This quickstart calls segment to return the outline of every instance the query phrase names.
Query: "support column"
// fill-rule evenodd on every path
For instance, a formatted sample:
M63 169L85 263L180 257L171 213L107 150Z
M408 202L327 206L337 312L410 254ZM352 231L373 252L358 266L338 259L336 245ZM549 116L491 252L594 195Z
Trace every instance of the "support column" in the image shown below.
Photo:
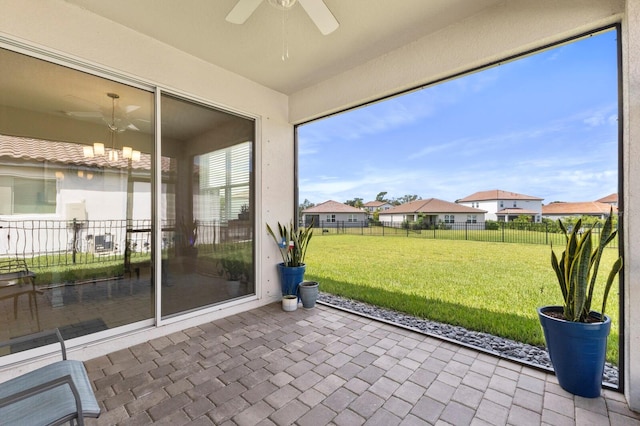
M624 108L619 113L623 120L623 154L624 174L622 178L624 186L623 198L624 204L624 240L625 252L624 279L625 313L624 317L625 331L624 344L625 364L624 377L625 381L624 390L630 408L640 412L640 3L636 0L626 0L626 12L622 27L622 72L623 76L622 91Z

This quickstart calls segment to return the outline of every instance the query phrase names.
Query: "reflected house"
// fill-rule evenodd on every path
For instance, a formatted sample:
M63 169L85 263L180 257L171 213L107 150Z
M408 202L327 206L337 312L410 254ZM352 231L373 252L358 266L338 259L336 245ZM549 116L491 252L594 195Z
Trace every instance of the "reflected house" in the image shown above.
M0 135L0 173L2 180L0 187L0 224L0 253L14 253L29 257L51 253L58 253L75 249L79 252L98 253L123 253L126 241L125 224L127 219L138 227L149 227L151 196L149 177L151 162L149 154L142 154L137 160L129 162L126 158L111 162L98 156L84 157L82 145L64 142L40 140ZM127 218L127 180L145 182L137 193L136 205L130 206L131 216ZM130 242L136 251L150 250L150 235L149 231L145 235L134 238Z
M224 20L237 1L185 3L144 0L123 3L94 0L3 0L0 23L0 135L46 143L39 158L20 158L16 153L2 154L0 196L14 204L1 207L3 247L0 256L25 257L36 274L38 320L30 314L27 298L19 298L14 316L12 299L0 299L3 338L21 335L45 326L65 329L72 358L86 360L275 302L281 298L277 276L278 251L264 230L264 223L287 222L295 217L297 200L296 125L509 60L602 31L615 30L620 44L620 153L621 205L625 206L623 298L628 307L640 304L637 270L640 235L640 160L633 149L640 137L639 107L640 89L640 4L634 0L578 0L567 7L551 0L394 2L391 16L389 2L380 0L324 1L341 25L327 37L316 29L298 4L286 12L257 1L254 15L240 26ZM632 408L640 409L640 310L625 309L622 323L625 395ZM46 363L55 350L49 344L0 354L0 380ZM87 161L68 162L66 151L52 151L58 142L77 146L75 151L104 157L112 163L137 150L151 168L93 166L95 174L88 180ZM123 236L105 229L80 228L68 234L68 215L81 217L84 210L87 221L124 221ZM43 220L64 222L58 236L27 228ZM222 267L222 259L240 259L243 274L230 273ZM279 24L286 13L292 24L284 30ZM504 165L505 173L515 173L513 165ZM24 222L22 235L15 220ZM398 114L400 122L410 115Z

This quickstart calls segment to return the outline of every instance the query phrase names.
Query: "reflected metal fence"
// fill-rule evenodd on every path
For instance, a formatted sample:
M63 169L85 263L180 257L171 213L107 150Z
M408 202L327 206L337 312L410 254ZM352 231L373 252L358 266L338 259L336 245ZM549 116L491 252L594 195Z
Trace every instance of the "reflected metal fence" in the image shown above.
M42 268L71 265L103 263L113 261L122 261L127 255L130 260L137 258L150 258L152 239L152 220L0 220L0 258L12 257L26 259L30 268ZM212 221L194 221L196 239L189 242L200 248L200 254L215 251L218 244L233 241L245 241L253 238L253 227L244 222L232 221L226 222ZM162 222L161 249L168 251L173 249L185 239L180 237L183 227L171 220Z

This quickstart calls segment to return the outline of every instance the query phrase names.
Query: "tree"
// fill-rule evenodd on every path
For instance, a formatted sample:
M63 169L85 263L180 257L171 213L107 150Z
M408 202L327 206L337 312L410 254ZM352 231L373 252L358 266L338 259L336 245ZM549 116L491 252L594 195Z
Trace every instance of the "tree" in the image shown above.
M298 220L301 220L302 218L302 211L315 206L315 204L311 202L307 199L305 199L303 203L299 205L298 212Z
M344 203L347 205L358 208L362 208L364 206L363 199L361 198L357 198L357 197L352 200L348 200Z
M376 201L386 202L388 201L385 197L387 193L386 191L382 192L379 192L377 196L376 197Z
M532 217L528 215L519 215L517 218L512 221L512 222L517 223L529 223L532 221Z
M397 199L397 202L400 204L404 204L413 201L421 199L422 198L417 195L404 195L404 196Z
M311 202L307 199L305 199L303 203L299 205L299 210L302 211L304 210L315 206L315 204Z

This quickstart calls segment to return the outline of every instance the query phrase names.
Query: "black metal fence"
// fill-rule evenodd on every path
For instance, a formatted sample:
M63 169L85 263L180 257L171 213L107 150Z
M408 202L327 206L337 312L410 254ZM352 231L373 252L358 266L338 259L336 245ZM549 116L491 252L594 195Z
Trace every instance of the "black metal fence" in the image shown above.
M0 257L18 257L26 259L32 268L98 263L113 261L133 261L137 258L149 259L152 239L152 220L105 220L101 221L21 220L12 221L0 220ZM347 234L351 235L401 237L512 243L545 244L564 245L564 237L556 224L550 222L536 223L496 222L472 223L462 222L431 225L424 229L416 229L415 225L406 223L393 226L386 224L372 224L368 222L356 222L338 221L334 222L321 222L316 226L315 235ZM248 241L253 238L253 227L249 221L198 221L188 226L190 236L185 237L185 226L174 221L164 221L162 225L161 250L170 252L187 243L197 247L201 256L215 252L220 245L229 242ZM602 227L598 222L592 230L597 240ZM608 247L617 248L619 243L616 237Z
M315 227L314 235L334 235L338 234L372 236L396 236L431 239L464 240L490 242L564 245L565 238L557 224L549 222L535 223L501 222L490 221L482 223L459 222L451 223L441 223L429 226L425 229L419 229L411 224L372 224L368 222L322 222ZM596 223L592 232L598 241L601 230L601 223ZM616 237L608 247L613 248L618 248L618 238Z

